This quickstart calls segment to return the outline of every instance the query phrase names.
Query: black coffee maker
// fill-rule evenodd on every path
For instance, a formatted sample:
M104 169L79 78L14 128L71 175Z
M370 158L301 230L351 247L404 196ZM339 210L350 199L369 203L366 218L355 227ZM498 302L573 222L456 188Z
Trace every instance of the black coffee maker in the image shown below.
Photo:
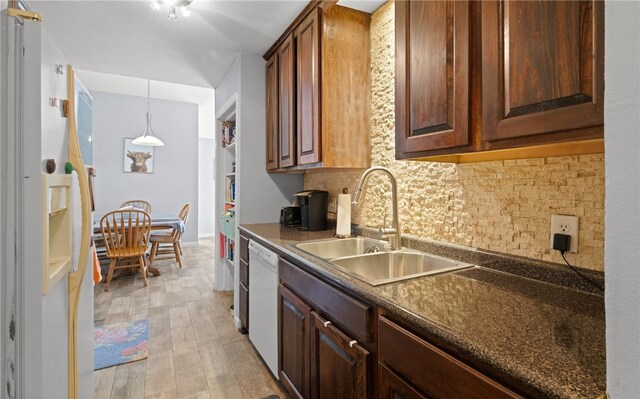
M308 190L294 194L297 199L298 204L301 208L302 223L301 228L303 230L316 231L325 230L327 226L328 200L328 192L319 190Z

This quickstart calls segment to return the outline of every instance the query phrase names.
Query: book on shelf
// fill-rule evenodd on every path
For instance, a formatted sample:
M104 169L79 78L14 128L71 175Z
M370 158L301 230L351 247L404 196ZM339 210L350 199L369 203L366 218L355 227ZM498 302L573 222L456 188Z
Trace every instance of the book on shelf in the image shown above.
M230 261L234 261L234 253L235 245L234 241L222 234L220 234L220 242L222 251L221 252L221 257L226 259Z
M234 122L223 122L222 127L222 144L224 148L235 143L236 127Z
M235 202L235 179L231 178L227 178L227 186L225 192L225 201L228 202Z

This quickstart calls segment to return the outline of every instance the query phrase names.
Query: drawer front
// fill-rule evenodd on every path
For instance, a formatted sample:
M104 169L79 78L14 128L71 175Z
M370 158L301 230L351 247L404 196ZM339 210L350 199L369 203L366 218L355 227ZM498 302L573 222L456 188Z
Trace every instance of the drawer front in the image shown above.
M280 259L279 266L280 279L286 286L310 304L323 315L329 318L331 322L358 341L364 343L369 343L371 336L371 323L372 307L361 302L347 295L312 276L284 259Z
M247 262L241 258L239 262L239 274L240 282L245 285L245 287L249 288L249 272L248 268L249 268L248 262Z
M482 399L486 398L501 399L523 398L498 383L392 322L381 316L378 323L378 341L379 361L397 372L403 378L416 387L424 391L427 395L442 399L449 398Z
M242 233L240 235L240 259L244 260L248 265L249 262L249 249L248 251L249 238Z

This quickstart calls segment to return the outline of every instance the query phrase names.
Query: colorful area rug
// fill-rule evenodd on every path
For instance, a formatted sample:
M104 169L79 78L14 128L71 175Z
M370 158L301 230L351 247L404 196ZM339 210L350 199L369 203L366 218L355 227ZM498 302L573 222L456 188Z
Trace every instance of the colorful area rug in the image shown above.
M137 320L130 322L97 327L94 329L95 365L95 370L144 359L148 357L149 339L149 320Z

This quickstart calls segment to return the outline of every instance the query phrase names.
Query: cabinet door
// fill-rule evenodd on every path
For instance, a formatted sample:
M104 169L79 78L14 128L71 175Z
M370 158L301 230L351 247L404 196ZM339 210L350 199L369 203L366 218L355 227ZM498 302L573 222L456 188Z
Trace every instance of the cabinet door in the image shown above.
M297 59L296 67L297 99L297 115L298 165L321 162L321 144L320 111L321 113L319 80L320 74L320 43L321 9L316 7L303 21L295 31Z
M598 137L602 137L602 129L584 129L603 124L604 63L603 42L603 1L584 0L580 1L520 1L482 2L482 62L483 134L489 145L497 149L500 145L494 141L528 137L515 144L526 145Z
M369 353L356 342L333 326L329 321L325 320L315 312L311 312L312 318L311 359L311 388L312 398L367 398L367 364Z
M428 397L423 395L411 386L396 374L380 363L378 365L378 393L380 399L429 399Z
M414 153L462 146L470 144L469 122L469 3L465 1L399 1L395 3L396 45L396 158L408 158Z
M242 326L242 328L247 331L241 331L244 333L249 330L249 292L248 288L242 282L239 286L239 316Z
M267 61L266 66L266 114L267 118L266 123L266 169L269 170L277 169L279 165L278 162L279 129L278 82L278 54L274 53Z
M280 141L279 148L279 163L280 167L287 167L296 165L297 158L296 153L296 145L295 92L295 53L293 36L289 34L289 37L282 43L277 52L278 56L279 96L279 137Z
M292 395L298 398L310 398L310 387L309 360L310 316L311 308L294 294L280 283L279 288L279 346L280 350L279 357L279 375L281 381Z

